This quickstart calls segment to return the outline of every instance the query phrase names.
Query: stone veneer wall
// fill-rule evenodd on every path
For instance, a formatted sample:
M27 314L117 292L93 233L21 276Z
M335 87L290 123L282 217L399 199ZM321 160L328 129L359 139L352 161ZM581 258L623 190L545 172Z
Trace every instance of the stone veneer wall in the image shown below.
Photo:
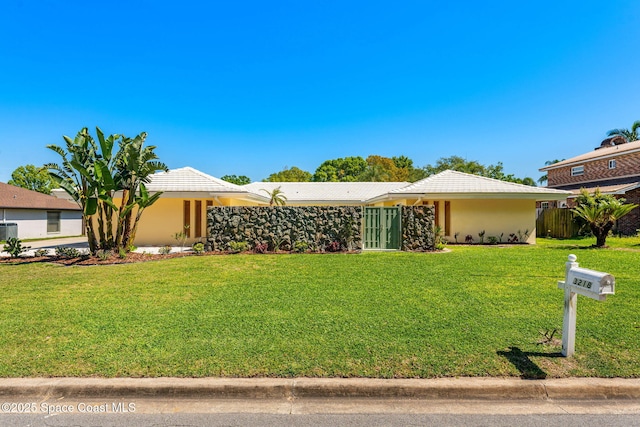
M282 240L281 250L291 250L293 245L298 241L306 242L312 251L324 251L331 242L340 241L345 247L344 236L344 229L350 229L351 236L347 249L354 250L362 250L363 214L363 207L358 206L258 207L209 207L207 213L207 234L206 251L227 251L229 242L247 242L251 250L258 244L267 243L272 251L274 241ZM401 249L407 251L427 251L435 249L434 222L434 208L430 206L402 206L401 210L402 232L402 242Z
M228 243L246 241L252 250L257 244L269 244L269 250L273 250L274 241L282 240L281 250L290 250L297 241L307 242L311 251L322 251L334 241L340 241L344 229L349 228L352 234L348 248L353 250L362 249L362 206L319 206L297 207L282 206L272 207L253 207L209 207L207 213L207 250L218 251L228 251Z
M434 228L435 214L433 206L403 206L401 214L402 228L402 250L407 251L427 251L435 249L435 239Z

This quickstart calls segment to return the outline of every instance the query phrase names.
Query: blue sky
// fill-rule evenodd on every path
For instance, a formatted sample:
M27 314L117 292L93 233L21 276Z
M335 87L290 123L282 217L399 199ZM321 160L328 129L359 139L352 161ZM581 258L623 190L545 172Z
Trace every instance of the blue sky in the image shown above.
M457 155L486 164L503 163L507 173L538 178L546 160L568 158L594 149L612 128L627 127L640 118L638 95L640 91L640 2L636 1L420 1L181 1L83 2L50 0L32 1L6 0L0 9L0 180L5 183L17 166L58 161L57 155L44 147L49 144L63 144L62 135L73 136L83 127L134 136L144 130L161 159L171 168L191 166L218 177L228 174L246 175L256 182L285 167L297 166L312 173L323 160L347 156L409 156L418 167L435 163L439 158Z

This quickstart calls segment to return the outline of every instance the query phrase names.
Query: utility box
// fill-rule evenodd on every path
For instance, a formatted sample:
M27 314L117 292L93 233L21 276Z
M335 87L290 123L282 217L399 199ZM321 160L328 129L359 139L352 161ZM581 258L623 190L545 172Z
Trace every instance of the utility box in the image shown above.
M0 241L5 241L10 238L17 238L18 236L18 225L15 223L0 223Z

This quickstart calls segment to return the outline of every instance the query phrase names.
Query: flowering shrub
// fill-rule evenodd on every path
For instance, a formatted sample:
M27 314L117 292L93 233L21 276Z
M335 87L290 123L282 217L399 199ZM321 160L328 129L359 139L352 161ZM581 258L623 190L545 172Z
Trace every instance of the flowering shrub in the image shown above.
M337 241L333 241L327 245L326 250L329 252L338 252L341 250L341 246L340 242Z
M254 250L255 253L259 253L263 254L267 252L268 250L268 244L266 243L259 243L255 245Z

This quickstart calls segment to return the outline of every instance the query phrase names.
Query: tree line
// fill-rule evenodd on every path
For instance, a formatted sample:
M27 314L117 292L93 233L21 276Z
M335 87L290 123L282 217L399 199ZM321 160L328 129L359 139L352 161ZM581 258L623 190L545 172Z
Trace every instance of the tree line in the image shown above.
M404 155L391 157L387 157L376 155L370 155L366 159L360 156L348 157L327 160L321 163L313 174L294 166L271 174L262 182L401 182L405 181L414 182L446 170L452 170L526 185L535 186L536 182L531 177L519 178L512 174L505 174L502 162L486 166L474 160L468 160L459 156L452 156L440 159L433 165L429 164L423 167L415 167L412 159ZM251 179L243 175L226 175L221 178L226 181L240 185L251 183Z

